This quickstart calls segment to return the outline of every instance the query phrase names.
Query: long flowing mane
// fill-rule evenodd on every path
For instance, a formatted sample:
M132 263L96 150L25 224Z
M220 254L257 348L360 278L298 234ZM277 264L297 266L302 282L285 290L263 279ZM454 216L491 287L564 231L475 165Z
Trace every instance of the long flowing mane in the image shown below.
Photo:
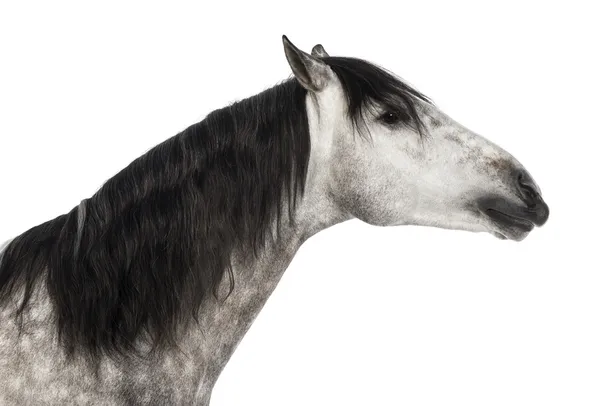
M232 285L231 254L237 246L259 251L272 229L286 214L292 221L295 204L303 193L310 152L310 140L306 104L306 90L293 78L256 95L211 113L203 120L152 149L105 183L97 193L66 214L31 229L14 239L0 255L0 304L18 293L22 295L17 317L25 311L37 282L42 280L53 305L60 340L69 355L79 350L91 356L135 353L134 343L144 337L155 349L175 344L177 330L194 319L204 298L216 289L227 273ZM427 100L424 96L382 69L359 59L329 57L324 59L340 79L347 97L349 117L357 123L364 118L364 110L374 102L399 108L406 113L406 122L420 123L414 104L415 99Z

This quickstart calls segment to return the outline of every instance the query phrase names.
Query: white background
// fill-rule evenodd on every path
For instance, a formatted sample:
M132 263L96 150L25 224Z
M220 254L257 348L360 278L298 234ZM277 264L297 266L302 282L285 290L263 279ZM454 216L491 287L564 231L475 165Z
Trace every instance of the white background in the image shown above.
M303 246L272 297L224 371L214 391L212 405L600 405L600 284L598 251L598 168L599 112L598 13L592 1L549 2L365 1L360 3L297 0L293 2L207 2L166 4L107 2L2 2L0 11L0 242L67 211L95 192L103 182L145 151L229 102L257 93L290 75L280 42L283 33L305 51L321 42L330 54L365 58L390 69L433 98L439 107L458 121L509 150L535 176L551 209L550 221L521 243L501 241L489 235L412 227L378 228L352 221L320 233Z

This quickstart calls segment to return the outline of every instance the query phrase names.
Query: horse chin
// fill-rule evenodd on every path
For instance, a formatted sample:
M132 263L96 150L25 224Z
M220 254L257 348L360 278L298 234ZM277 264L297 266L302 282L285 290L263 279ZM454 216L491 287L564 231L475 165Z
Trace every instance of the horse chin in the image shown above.
M491 234L495 236L497 238L502 240L506 240L507 238L507 237L500 233L495 231L492 231Z
M523 240L529 235L529 231L514 230L508 231L509 230L498 231L494 231L489 232L494 236L499 239L504 240L509 240L518 242Z

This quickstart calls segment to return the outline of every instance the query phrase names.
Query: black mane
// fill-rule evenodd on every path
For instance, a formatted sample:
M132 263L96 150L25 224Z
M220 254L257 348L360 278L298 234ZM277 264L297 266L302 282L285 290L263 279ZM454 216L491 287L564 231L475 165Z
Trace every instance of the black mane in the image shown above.
M11 241L0 255L0 304L19 292L24 295L17 316L26 309L37 281L42 280L53 304L60 340L69 354L80 351L93 357L134 353L133 343L142 337L156 349L175 344L177 329L194 319L203 299L216 289L227 272L232 285L230 259L233 248L244 247L257 251L263 246L273 224L286 215L293 221L294 206L303 193L310 150L310 142L306 104L306 90L293 78L257 95L212 112L203 120L152 149L105 183L96 194L68 213L29 230ZM356 124L362 120L364 110L374 102L401 108L412 121L420 123L413 101L425 97L382 69L358 59L329 57L324 59L340 79L347 96L349 115Z
M365 117L365 113L377 105L381 108L399 114L404 124L412 127L422 135L424 134L424 127L415 105L415 100L431 103L428 98L384 69L361 59L340 57L328 57L323 59L330 67L339 79L345 92L348 106L348 113L356 129L362 132L366 129L362 124Z

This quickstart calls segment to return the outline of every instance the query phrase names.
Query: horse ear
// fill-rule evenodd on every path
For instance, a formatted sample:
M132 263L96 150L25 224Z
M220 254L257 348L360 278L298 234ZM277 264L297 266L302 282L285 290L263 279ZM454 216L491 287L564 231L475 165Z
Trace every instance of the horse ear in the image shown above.
M325 87L330 76L330 70L326 64L320 60L302 51L289 41L289 40L284 34L283 39L284 50L286 57L295 77L303 87L310 91L317 92L321 90Z
M318 44L314 46L311 53L312 56L320 58L329 57L329 55L321 44Z

